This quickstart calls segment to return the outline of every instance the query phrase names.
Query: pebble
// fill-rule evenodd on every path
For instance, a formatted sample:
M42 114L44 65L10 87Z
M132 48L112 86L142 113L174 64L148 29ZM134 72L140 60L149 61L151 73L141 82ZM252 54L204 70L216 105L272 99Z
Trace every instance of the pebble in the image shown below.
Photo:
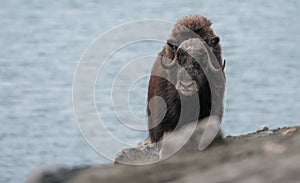
M266 126L262 126L258 128L257 132L261 132L269 130L270 129Z

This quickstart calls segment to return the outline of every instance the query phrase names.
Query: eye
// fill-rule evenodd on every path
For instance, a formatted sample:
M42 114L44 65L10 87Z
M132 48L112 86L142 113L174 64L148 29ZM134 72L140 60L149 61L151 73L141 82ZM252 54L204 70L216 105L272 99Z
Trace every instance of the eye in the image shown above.
M185 63L184 59L180 58L178 59L177 60L177 61L179 65L183 65Z
M169 39L168 41L167 39L167 44L171 49L173 55L175 55L176 51L178 48L176 41L174 40Z
M199 62L198 64L195 60L193 63L194 68L198 70L201 69L200 64L199 66Z
M177 57L177 61L179 65L181 65L185 64L188 59L190 56L186 51L180 48L179 48L176 53Z

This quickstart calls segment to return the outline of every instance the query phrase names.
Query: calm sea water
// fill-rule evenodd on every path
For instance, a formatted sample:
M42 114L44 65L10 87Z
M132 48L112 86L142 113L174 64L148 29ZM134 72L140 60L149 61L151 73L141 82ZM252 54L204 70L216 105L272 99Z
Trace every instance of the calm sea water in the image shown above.
M13 0L2 2L0 8L0 142L0 182L23 182L27 179L31 172L41 166L63 164L68 166L111 163L92 149L83 139L75 121L72 102L72 88L73 76L80 57L91 42L99 35L113 27L127 22L139 19L159 19L174 21L186 15L199 13L208 17L214 22L213 27L221 38L223 49L223 56L227 61L226 72L227 76L226 107L223 128L226 134L236 135L253 131L263 124L273 128L300 124L300 68L299 64L300 52L297 44L300 40L299 10L300 6L300 0L276 0L272 1L254 0L244 2L236 0L226 1L221 0L200 2L192 1L173 2L131 1L75 1L71 0L53 1L37 1ZM96 104L102 111L107 129L118 138L132 144L137 143L147 136L145 131L133 133L120 129L117 119L106 105L110 98L109 94L96 95ZM155 42L140 43L122 50L111 59L118 59L122 63L126 63L128 58L142 56L144 52L155 54L161 49L163 43ZM139 116L145 117L147 77L142 79L133 87L132 92L129 96L131 109ZM109 82L120 67L117 62L112 62L109 72L104 76ZM96 93L107 93L106 88L97 84ZM151 68L140 67L146 71Z

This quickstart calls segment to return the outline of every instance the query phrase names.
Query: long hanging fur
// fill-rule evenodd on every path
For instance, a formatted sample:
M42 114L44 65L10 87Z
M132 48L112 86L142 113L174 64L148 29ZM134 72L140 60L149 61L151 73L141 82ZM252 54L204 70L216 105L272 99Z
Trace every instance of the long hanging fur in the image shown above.
M161 52L159 52L158 56L153 66L148 88L148 102L147 109L149 132L149 136L152 142L156 142L160 141L163 137L164 132L169 132L174 130L178 122L180 114L181 105L178 93L175 87L169 82L165 79L154 75L167 76L167 72L160 64L160 57L163 56L173 60L175 56L174 51L166 44L163 48ZM184 26L194 32L201 37L204 41L208 42L209 38L216 37L216 35L211 27L212 24L210 20L203 16L199 15L193 15L191 16L187 16L177 21L172 30L169 38L175 38L179 40L178 45L185 39L182 34L181 28ZM208 82L202 85L198 93L201 107L200 111L199 120L200 120L210 115L211 105L211 93ZM157 118L159 111L154 106L150 106L149 101L156 96L163 98L167 105L167 110L165 115L161 122L156 126L155 125L158 119L152 119ZM220 42L212 47L212 50L221 65L222 65L222 54Z

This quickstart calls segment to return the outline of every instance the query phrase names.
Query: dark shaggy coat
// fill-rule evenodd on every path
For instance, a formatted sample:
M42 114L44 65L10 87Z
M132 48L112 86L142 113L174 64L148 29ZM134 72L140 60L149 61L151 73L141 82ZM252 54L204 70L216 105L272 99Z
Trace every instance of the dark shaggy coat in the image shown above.
M174 130L178 122L181 111L181 105L179 95L173 84L172 84L162 77L154 76L155 75L167 76L167 71L161 66L160 61L160 56L166 57L173 60L175 55L174 51L167 43L159 53L152 70L152 74L149 82L148 91L148 102L147 109L149 132L149 136L152 142L158 142L163 138L164 132L169 132ZM187 16L177 21L172 30L170 36L171 39L175 40L177 45L191 37L186 37L182 32L182 28L183 26L191 30L198 35L205 41L208 42L210 38L217 37L211 27L212 24L210 20L200 15L194 15L190 16ZM198 92L200 104L201 108L198 120L200 120L210 115L211 107L211 94L208 82L202 85ZM154 105L150 106L149 102L154 96L159 96L165 101L167 106L167 110L163 118L161 118L161 110ZM221 46L218 42L217 44L212 46L212 50L221 65L222 65ZM161 121L157 126L156 124L160 117Z

